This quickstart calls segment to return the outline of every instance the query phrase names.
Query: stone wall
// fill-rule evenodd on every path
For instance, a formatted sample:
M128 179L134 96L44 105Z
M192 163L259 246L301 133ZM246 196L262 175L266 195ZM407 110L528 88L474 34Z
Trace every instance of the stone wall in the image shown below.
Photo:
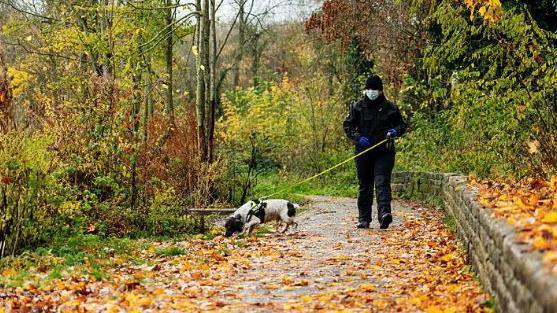
M425 200L437 199L443 206L447 213L453 216L456 222L458 236L465 245L470 262L475 269L483 285L496 299L499 311L504 312L514 312L535 313L542 312L557 313L557 277L553 275L543 266L540 253L530 252L527 245L517 243L515 230L503 221L492 218L490 210L482 208L476 200L478 195L467 185L467 178L453 174L447 174L416 172L399 172L393 174L393 192L401 196Z

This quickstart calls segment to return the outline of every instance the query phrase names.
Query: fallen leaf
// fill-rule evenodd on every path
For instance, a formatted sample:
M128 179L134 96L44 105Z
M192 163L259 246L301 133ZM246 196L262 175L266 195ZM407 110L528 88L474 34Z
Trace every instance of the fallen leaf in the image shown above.
M540 143L538 140L532 140L534 141L527 142L528 147L528 151L530 154L534 154L539 153Z
M542 220L543 223L548 223L552 224L553 223L557 223L557 212L551 212L547 214L546 214Z

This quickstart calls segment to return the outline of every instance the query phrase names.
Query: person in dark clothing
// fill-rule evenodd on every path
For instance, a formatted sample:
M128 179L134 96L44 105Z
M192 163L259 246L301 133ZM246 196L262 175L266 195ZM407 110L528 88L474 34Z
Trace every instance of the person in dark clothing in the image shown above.
M381 78L376 75L371 75L366 82L363 98L352 105L343 125L344 130L348 138L354 142L356 146L355 152L359 153L363 151L386 138L387 142L368 152L356 158L356 167L359 183L358 206L359 216L357 228L368 228L372 220L372 194L375 186L378 211L378 219L381 229L386 229L392 221L391 208L391 189L390 185L391 175L395 160L394 138L403 134L407 127L397 107L385 98L383 91L383 84Z

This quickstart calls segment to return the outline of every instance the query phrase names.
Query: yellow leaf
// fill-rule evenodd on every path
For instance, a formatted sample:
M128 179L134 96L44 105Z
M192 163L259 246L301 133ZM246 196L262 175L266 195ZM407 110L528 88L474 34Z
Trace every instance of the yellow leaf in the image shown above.
M557 223L557 212L551 212L546 215L545 216L542 220L543 223Z
M300 298L300 299L305 302L310 302L314 299L309 295L305 295Z
M154 290L153 293L155 295L160 295L165 293L165 290L161 288L158 288Z
M319 301L326 302L331 300L331 296L329 295L321 295L323 296L319 296L318 299Z
M375 290L375 286L373 284L369 283L363 283L358 286L358 289L360 289L364 291L369 292Z
M422 301L419 297L418 297L414 297L409 299L409 303L419 307L420 305L421 307Z
M74 299L67 301L64 303L63 302L63 306L70 306L74 307L75 306L79 306L81 303L81 301L77 299Z
M445 308L443 311L443 313L454 313L458 311L457 308L453 307L447 307L449 308Z
M431 313L443 313L443 312L440 308L433 306L429 306L426 310L426 312Z

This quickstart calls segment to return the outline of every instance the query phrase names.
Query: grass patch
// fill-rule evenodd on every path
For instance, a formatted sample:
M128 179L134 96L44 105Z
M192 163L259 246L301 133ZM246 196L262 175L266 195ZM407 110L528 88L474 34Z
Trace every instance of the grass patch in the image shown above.
M186 253L186 250L180 247L176 246L169 246L171 247L157 248L155 251L156 254L161 257L169 257L183 255Z
M488 300L487 300L480 304L481 307L486 308L491 312L499 312L498 307L495 299L493 297Z
M61 269L55 268L49 273L47 277L51 280L57 279L61 279L63 276L60 270Z
M458 232L457 231L457 224L455 219L454 216L450 215L446 215L443 220L444 225L454 233Z
M54 238L50 246L27 251L15 257L6 257L0 260L0 285L18 287L24 286L25 283L32 283L39 286L51 280L60 279L75 272L80 272L89 277L96 280L105 279L104 269L114 266L114 262L132 262L140 265L146 261L141 256L142 251L146 250L151 245L145 240L134 240L127 238L103 237L95 235L79 235L68 238Z
M273 172L263 176L258 179L254 192L257 197L269 195L279 191L273 198L284 198L300 204L305 204L304 196L311 195L337 196L348 197L354 197L357 193L357 182L355 172L345 169L339 169L338 172L330 173L316 179L294 187L291 187L312 175L304 176Z
M269 226L264 224L260 224L256 229L255 233L257 238L265 235L266 234L272 233L273 231Z

